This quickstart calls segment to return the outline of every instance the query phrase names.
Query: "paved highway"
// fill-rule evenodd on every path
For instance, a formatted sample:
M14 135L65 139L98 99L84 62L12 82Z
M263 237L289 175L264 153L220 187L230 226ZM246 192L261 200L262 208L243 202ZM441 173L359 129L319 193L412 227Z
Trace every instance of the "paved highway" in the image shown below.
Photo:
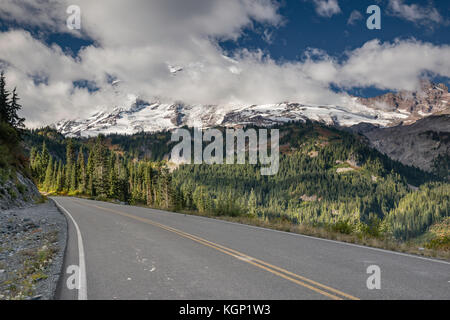
M139 207L66 197L52 198L69 219L69 236L64 265L64 274L61 278L57 292L57 299L298 299L331 299L335 300L376 299L450 299L450 263L442 261L349 244L227 222L218 220ZM379 266L381 289L368 289L367 280L372 274L366 272L372 265ZM79 289L69 289L66 282L76 269Z

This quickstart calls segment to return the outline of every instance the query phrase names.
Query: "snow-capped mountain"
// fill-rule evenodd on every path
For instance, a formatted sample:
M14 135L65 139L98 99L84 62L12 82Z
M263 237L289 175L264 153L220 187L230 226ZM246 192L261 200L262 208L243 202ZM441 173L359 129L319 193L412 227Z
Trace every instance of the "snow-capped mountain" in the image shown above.
M414 92L402 91L398 93L389 93L373 98L357 98L358 102L371 108L388 111L397 111L410 114L409 118L402 124L410 124L421 118L434 114L449 113L450 105L450 94L447 87L443 84L435 84L429 81L422 81L420 91Z
M374 98L366 99L356 97L348 98L342 106L332 105L316 105L286 102L276 104L256 105L191 105L180 102L164 103L157 101L146 101L134 96L122 106L115 107L112 111L97 111L87 118L83 119L63 120L51 125L66 136L80 136L84 137L110 133L131 134L142 131L153 132L172 129L186 125L191 127L236 126L248 124L267 125L292 121L304 121L308 119L322 122L332 125L348 127L362 123L366 123L381 127L386 127L404 123L411 123L421 118L437 113L448 112L450 107L448 89L443 85L434 85L430 84L417 93L407 93L389 94Z

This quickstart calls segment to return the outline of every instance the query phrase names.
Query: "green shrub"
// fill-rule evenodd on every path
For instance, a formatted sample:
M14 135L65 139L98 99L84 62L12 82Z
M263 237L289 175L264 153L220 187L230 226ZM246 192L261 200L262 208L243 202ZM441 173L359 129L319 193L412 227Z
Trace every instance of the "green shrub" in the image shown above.
M24 195L27 190L28 190L26 186L22 184L17 184L16 186L20 194Z
M353 233L354 229L354 226L350 223L347 221L340 221L333 224L330 227L331 231L338 232L344 234L349 234Z
M433 239L428 242L425 246L426 248L431 249L438 249L450 251L450 237L448 236L446 237L442 237Z
M15 191L10 187L8 187L7 190L8 193L13 200L15 200L17 197L17 195Z

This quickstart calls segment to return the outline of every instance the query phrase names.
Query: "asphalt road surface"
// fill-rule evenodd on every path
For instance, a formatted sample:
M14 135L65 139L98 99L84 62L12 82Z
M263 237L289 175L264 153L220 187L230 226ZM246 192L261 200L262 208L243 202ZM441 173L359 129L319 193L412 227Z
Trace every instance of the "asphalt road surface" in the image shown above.
M213 219L139 207L66 197L54 197L55 201L67 217L69 224L68 242L63 270L57 292L57 299L285 299L446 299L450 299L450 263L442 261L333 241L227 222ZM367 282L375 287L378 267L380 288L369 289Z

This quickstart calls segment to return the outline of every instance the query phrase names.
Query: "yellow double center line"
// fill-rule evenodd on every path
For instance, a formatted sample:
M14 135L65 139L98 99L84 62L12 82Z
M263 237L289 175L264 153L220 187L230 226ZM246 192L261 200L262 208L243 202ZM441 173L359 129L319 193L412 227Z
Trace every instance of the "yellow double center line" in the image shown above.
M96 208L146 223L174 233L191 240L214 249L228 255L257 267L306 288L335 300L351 299L352 300L359 300L358 298L317 282L284 269L273 265L235 250L182 231L156 222L149 219L140 217L116 210L86 203L77 200L73 200L81 204Z

